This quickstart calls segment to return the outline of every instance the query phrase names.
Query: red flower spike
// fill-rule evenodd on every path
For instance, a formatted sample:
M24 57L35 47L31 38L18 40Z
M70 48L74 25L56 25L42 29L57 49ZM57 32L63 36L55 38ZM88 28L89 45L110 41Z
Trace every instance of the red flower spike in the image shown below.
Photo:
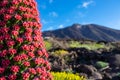
M41 32L41 26L42 26L40 22L39 15L37 8L37 3L34 1L36 0L0 0L0 62L0 80L20 80L18 79L27 80L52 80L52 78L49 71L50 71L50 66L48 60L47 62L48 55L44 46L43 40Z

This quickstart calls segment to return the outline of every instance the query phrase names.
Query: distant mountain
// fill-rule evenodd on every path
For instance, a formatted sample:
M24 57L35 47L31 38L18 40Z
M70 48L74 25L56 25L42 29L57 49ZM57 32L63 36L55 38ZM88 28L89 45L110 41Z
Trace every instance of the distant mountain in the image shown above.
M61 29L59 29L51 31L47 31L43 32L43 37L51 37L68 39L76 39L74 40L86 39L98 41L120 41L120 30L117 30L103 26L95 24L82 25L78 24L72 24L74 25Z

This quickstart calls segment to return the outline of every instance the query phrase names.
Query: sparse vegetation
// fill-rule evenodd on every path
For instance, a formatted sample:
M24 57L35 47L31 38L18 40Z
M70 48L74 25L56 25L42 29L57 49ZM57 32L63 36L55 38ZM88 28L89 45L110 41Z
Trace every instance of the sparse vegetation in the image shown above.
M97 62L96 63L96 67L102 69L100 68L104 68L108 66L109 64L107 62L99 61Z
M110 48L114 48L114 45L110 44L98 43L96 42L84 41L83 42L79 41L72 40L70 41L61 40L53 39L55 40L51 39L49 40L44 40L45 45L47 50L49 50L53 48L59 48L63 49L70 48L85 48L89 50L96 50L102 48L109 50Z
M70 41L69 43L70 47L79 48L85 48L91 50L95 50L101 48L108 48L106 49L110 48L105 46L107 45L95 43L91 43L87 44L83 43L83 44L78 41Z
M52 72L54 79L52 80L85 80L80 78L82 77L76 79L76 76L77 75L72 73L78 73L78 74L83 76L88 80L92 78L92 79L99 80L106 80L106 75L108 75L110 74L110 80L120 76L119 71L120 70L119 65L120 59L119 61L120 52L120 48L117 47L118 43L106 42L100 42L85 40L78 41L72 40L59 39L53 38L51 38L46 41L49 42L45 45L47 45L47 49L49 54L49 60L51 63L51 71L53 71L53 74ZM115 75L115 76L113 75L114 73ZM74 75L73 77L71 76ZM111 73L109 73L110 71ZM73 79L74 77L75 79ZM50 45L51 44L53 45ZM109 72L108 71L109 69Z
M120 77L120 72L116 74L118 75L116 76Z

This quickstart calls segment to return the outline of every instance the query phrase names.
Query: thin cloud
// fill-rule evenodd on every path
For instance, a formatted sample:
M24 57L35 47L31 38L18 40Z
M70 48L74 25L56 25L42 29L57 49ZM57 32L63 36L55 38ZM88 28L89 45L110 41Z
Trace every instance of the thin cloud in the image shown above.
M79 12L77 13L79 17L84 17L85 15L85 13Z
M94 23L92 22L82 22L83 25L90 24Z
M47 24L48 22L44 19L41 20L41 21L43 24Z
M70 22L70 19L66 19L66 22Z
M87 8L91 5L95 5L95 2L93 0L89 0L91 1L84 2L81 4L77 5L77 8Z
M76 7L78 8L82 8L82 5L81 4Z
M108 23L110 27L116 29L120 30L120 21L118 20L114 21L113 20L110 24L110 22ZM115 27L112 27L113 26Z
M58 14L57 13L53 11L54 12L50 12L49 15L50 16L54 17L58 17Z
M46 29L48 30L53 30L53 27L51 26Z
M62 24L57 27L59 28L64 28L64 24L63 26Z
M117 27L120 27L120 21L117 21L116 26ZM120 28L119 28L119 29L120 29Z
M82 7L87 8L89 8L87 7L93 3L93 1L89 1L87 2L83 2Z
M45 9L46 9L46 5L40 5L40 8Z
M87 14L79 11L74 12L77 14L73 17L76 19L84 18L86 15Z
M53 4L53 0L49 0L50 5L52 2Z

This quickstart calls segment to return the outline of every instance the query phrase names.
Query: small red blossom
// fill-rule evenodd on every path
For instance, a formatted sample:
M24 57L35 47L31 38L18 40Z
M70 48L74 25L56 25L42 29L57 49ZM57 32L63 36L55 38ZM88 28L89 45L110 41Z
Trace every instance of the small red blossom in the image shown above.
M0 45L0 50L4 49L3 48L3 45L1 43ZM0 43L2 41L0 36Z
M23 65L26 67L29 67L30 66L30 62L26 61L24 63L23 61Z
M11 80L16 80L17 76L14 74L12 74L8 76L8 79Z
M32 41L32 37L30 36L26 36L26 40L30 42Z
M36 58L35 60L35 64L39 65L40 64L44 63L44 59L42 58Z
M39 22L41 20L37 17L35 17L35 20ZM41 26L36 26L39 27Z
M6 22L7 21L0 21L0 26L5 26Z
M9 48L9 50L8 50L10 55L12 55L16 54L17 51L15 50L17 49Z
M33 22L29 22L29 26L32 27L34 26Z
M12 65L10 70L15 73L19 72L19 66L14 65L13 67Z
M10 19L11 17L11 15L7 14L4 16L4 20L6 21Z
M16 44L15 43L14 41L13 41L7 41L7 45L10 47Z
M22 74L23 80L28 80L29 76L30 78L30 74L31 73L27 72Z
M7 80L4 76L2 77L0 77L0 80Z
M37 48L39 47L39 44L36 42L31 43Z
M23 17L28 19L29 17L30 19L30 15L26 13L27 14L23 14Z
M36 72L40 74L41 74L42 70L42 69L38 67L37 69L36 67Z
M46 50L44 49L42 49L42 52L46 58L48 58L48 54Z
M51 66L48 64L47 63L46 70L51 70Z
M2 50L4 51L0 52L0 57L5 57L7 53L7 50Z
M18 35L18 31L15 31L15 30L11 32L12 35L17 36Z
M31 33L25 32L24 35L26 37L31 37Z
M29 46L27 45L23 45L22 48L24 50L29 51Z
M39 56L43 56L43 54L41 50L39 50L38 53Z
M23 1L25 5L29 5L29 2L25 0Z
M21 61L22 59L23 58L19 55L16 56L12 59L17 62Z
M0 74L4 73L5 69L6 68L1 68L0 66Z
M18 31L20 28L20 26L18 25L14 25L13 27L15 31Z
M22 43L23 42L23 38L19 38L19 37L16 39L18 43Z
M10 60L7 59L5 60L6 59L2 60L2 66L6 68L6 66L7 68L10 63Z
M32 80L41 80L37 77L36 77Z
M8 3L8 1L4 0L6 1L3 0L1 4L2 7L6 6Z
M8 33L9 29L10 28L5 28L7 27L1 29L2 31L0 32L2 32L5 33L3 32Z
M47 73L47 76L50 80L53 79L52 73L51 75L48 71Z
M20 15L16 14L15 17L17 20L21 20L22 18Z
M8 34L5 34L4 37L5 40L10 40L11 38L12 37ZM14 45L14 41L6 41L8 42L8 46L10 46Z
M22 60L28 60L28 55L24 53L23 53L20 55Z
M40 35L40 31L38 30L34 30L34 34L39 35Z
M41 79L39 80L45 80L47 79L43 76L39 78Z
M4 36L0 36L0 42L4 40ZM1 44L1 49L3 47L1 43L0 46Z
M36 57L35 56L33 52L28 52L28 56L30 56L32 58Z
M13 0L12 3L12 4L17 5L20 3L16 0Z
M33 68L29 68L28 70L30 71L28 72L35 75L36 74L36 70Z
M4 8L0 9L0 14L4 13L6 10L7 9Z
M26 7L21 6L20 5L19 10L24 12L25 10L26 12Z
M28 22L23 22L23 26L26 28L30 27L29 26Z
M18 0L19 3L23 2L21 1L23 0Z
M29 47L32 52L35 50L35 47L32 45L29 46Z
M47 75L46 71L42 71L41 74L42 76L47 77Z
M40 36L34 36L33 40L34 38L34 41L39 41L40 40Z
M32 33L32 29L30 28L26 28L26 30L28 33Z
M10 8L7 10L7 13L11 14L14 13L14 9Z

